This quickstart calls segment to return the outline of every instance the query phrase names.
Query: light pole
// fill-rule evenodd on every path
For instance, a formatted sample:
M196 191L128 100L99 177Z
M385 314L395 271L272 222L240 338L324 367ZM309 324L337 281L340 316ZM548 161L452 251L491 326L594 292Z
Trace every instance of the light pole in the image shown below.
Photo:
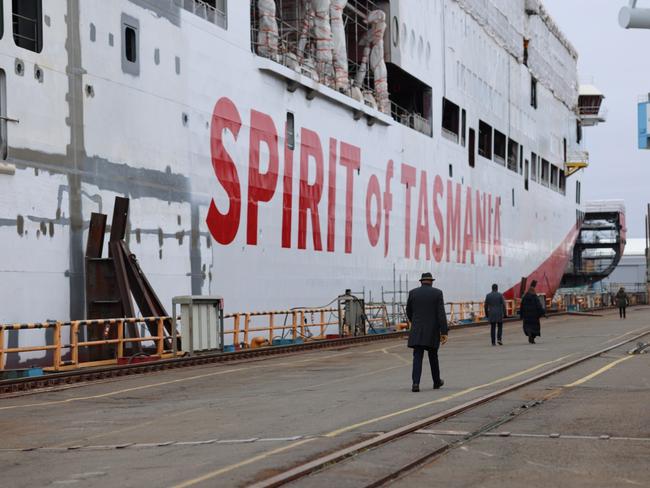
M638 0L630 0L629 6L622 8L619 13L619 24L626 29L650 29L650 8L638 8L636 5Z

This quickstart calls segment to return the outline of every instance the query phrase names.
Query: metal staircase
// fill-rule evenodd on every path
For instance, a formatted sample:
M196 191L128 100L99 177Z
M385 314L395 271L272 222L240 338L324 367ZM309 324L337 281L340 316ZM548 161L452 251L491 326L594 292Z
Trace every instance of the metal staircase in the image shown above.
M586 210L579 234L574 246L572 258L562 280L561 287L574 287L590 285L607 277L617 266L623 254L625 246L625 209L623 203L619 201L601 201L586 203Z

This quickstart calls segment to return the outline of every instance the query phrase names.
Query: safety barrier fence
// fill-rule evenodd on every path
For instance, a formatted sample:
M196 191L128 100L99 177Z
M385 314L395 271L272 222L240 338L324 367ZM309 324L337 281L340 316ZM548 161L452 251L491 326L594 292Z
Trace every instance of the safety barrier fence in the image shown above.
M164 328L164 322L170 320L169 316L140 318L108 319L84 320L65 322L52 322L17 324L0 325L0 370L5 370L5 361L8 354L17 353L42 352L51 353L51 359L45 368L55 371L74 369L81 367L102 366L120 363L123 360L132 361L134 356L128 349L135 348L137 344L153 343L152 352L161 358L172 357L171 342ZM47 331L45 344L19 347L6 347L8 333L12 331L39 331ZM125 327L142 324L155 325L157 331L155 336L147 335L143 333L141 337L129 337ZM89 352L95 348L107 348L111 349L112 359L94 360L86 360L94 355ZM81 339L90 336L101 337L101 339Z
M104 366L136 360L136 345L147 343L147 353L163 358L173 357L172 341L164 326L171 317L150 317L144 318L89 320L0 325L0 370L5 369L7 354L46 352L44 369L55 371L94 366ZM296 309L228 314L224 316L224 331L226 350L234 350L336 338L341 336L340 324L346 321L337 308L301 308ZM610 293L593 294L568 294L556 295L553 299L540 296L549 312L584 311L609 307L615 305L613 297ZM450 325L467 325L486 321L484 303L476 301L446 303L446 311ZM386 303L366 304L364 309L367 334L387 332L393 330L404 330L408 328L406 321L391 323ZM8 334L13 331L27 333L38 330L50 332L45 337L45 344L16 347L8 347ZM510 318L518 317L521 299L506 300L506 316ZM108 348L110 359L90 360L89 350L94 348ZM647 304L647 293L628 294L631 305ZM132 325L141 325L140 337L130 337L127 332ZM155 323L156 336L147 334ZM98 340L80 339L89 336L102 338ZM344 328L342 336L350 336L350 331Z
M334 338L340 336L339 325L339 310L335 308L303 308L297 309L229 314L224 315L224 335L234 348L259 347L275 344L294 343L298 341ZM388 312L385 304L369 304L364 307L367 324L367 333L388 328Z

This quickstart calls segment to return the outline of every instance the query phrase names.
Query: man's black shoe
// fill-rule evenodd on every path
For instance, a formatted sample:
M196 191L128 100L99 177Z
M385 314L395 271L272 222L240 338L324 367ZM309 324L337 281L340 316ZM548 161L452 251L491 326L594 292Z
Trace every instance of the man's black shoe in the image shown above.
M418 384L413 384L412 387L412 392L418 392L420 391L419 386Z
M498 343L500 346L504 344L503 343L500 339L498 342Z
M496 342L495 344L493 341L492 346L496 346Z
M434 386L433 387L434 389L438 389L442 387L444 385L444 381L442 380L438 381L440 382L434 382Z

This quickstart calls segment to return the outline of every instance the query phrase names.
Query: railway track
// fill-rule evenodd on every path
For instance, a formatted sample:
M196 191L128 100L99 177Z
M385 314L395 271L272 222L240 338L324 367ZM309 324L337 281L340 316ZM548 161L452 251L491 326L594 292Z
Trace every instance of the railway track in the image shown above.
M574 367L650 334L650 328L642 332L622 341L563 364L506 387L417 421L308 461L264 480L252 484L249 488L274 488L298 481L312 474L315 476L335 470L343 463L356 457L361 457L375 449L397 442L416 432L488 403L516 390L535 384L551 376ZM363 485L366 488L373 488L386 485L425 464L434 460L446 452L456 448L508 422L530 408L540 403L540 400L535 400L515 409L472 431L466 433L457 441L434 448L408 461L387 473L383 473Z

